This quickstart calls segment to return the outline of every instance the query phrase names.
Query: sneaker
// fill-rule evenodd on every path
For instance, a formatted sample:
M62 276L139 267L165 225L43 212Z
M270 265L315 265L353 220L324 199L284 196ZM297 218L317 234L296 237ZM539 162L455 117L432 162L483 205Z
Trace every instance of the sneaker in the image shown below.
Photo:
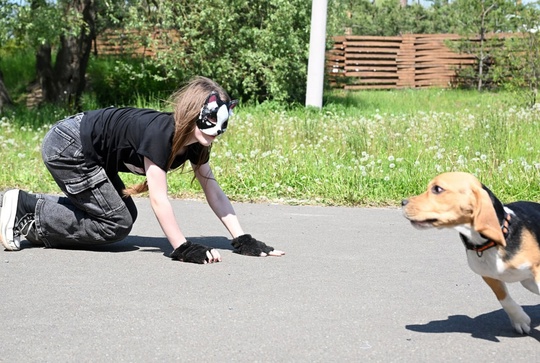
M16 189L4 192L2 200L2 208L0 214L0 241L7 250L15 251L20 250L20 244L21 236L26 236L35 224L34 211L28 212L24 206L24 203L21 203L20 196L27 195L26 193Z

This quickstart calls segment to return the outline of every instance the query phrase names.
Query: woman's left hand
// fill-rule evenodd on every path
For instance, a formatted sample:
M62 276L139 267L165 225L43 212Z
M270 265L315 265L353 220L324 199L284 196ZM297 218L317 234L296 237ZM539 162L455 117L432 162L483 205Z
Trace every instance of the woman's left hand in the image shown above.
M260 257L273 256L281 256L285 254L283 251L275 250L273 247L269 246L262 242L255 239L249 234L244 234L237 237L232 240L231 244L235 248L234 252L240 254L248 256L256 256Z

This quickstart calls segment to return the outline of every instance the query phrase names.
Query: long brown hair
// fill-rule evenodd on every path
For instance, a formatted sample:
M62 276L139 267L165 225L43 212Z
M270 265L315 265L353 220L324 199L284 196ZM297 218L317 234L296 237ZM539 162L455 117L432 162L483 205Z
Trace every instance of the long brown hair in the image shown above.
M192 79L183 87L170 96L170 103L173 105L174 111L175 130L172 143L172 150L168 160L167 169L169 169L178 153L187 143L194 131L201 109L210 93L215 90L224 102L230 102L230 96L215 82L208 78L199 76ZM131 186L123 191L126 196L130 196L148 191L146 179L143 183ZM201 152L199 161L194 167L194 171L197 171L201 164L207 157L210 151L210 147L204 147ZM184 164L181 168L183 170Z

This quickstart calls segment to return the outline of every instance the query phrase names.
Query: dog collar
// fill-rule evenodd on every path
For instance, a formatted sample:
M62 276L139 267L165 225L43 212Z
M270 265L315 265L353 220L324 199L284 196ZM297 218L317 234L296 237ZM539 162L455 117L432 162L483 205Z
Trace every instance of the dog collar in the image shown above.
M464 245L467 250L471 250L476 252L478 257L482 256L484 251L496 246L496 244L493 240L488 240L484 243L480 245L477 245L470 242L469 239L462 234L459 235ZM511 218L510 213L506 213L502 223L501 228L504 238L506 238L509 232L509 226Z
M477 245L472 243L462 234L460 234L461 239L466 249L469 250L475 251L477 253L478 257L482 256L484 251L496 246L496 242L489 240L484 243L480 245Z

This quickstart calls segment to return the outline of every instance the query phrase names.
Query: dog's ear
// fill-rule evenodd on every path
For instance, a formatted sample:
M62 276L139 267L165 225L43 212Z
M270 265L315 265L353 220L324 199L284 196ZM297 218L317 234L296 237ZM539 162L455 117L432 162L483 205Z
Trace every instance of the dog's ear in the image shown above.
M473 213L473 229L490 240L491 240L500 245L506 246L505 239L501 229L493 203L488 193L483 188L472 188L476 199L476 204Z

